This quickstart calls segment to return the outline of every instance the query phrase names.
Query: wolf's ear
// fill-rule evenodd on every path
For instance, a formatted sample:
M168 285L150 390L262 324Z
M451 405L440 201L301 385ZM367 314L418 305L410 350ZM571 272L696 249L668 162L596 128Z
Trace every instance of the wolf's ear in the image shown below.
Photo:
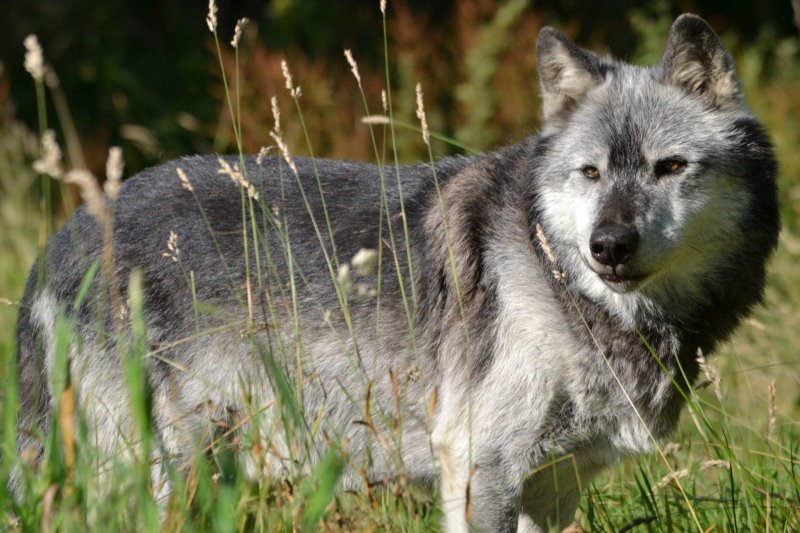
M545 123L550 124L557 122L586 96L589 90L598 85L604 80L597 57L593 54L580 48L562 33L550 27L544 27L539 32L537 44L537 62L543 102L543 118Z
M679 86L692 93L707 99L716 105L723 107L740 103L742 94L740 84L735 72L733 60L715 33L704 20L697 16L685 13L677 18L671 28L665 52L659 65L662 72L663 81Z

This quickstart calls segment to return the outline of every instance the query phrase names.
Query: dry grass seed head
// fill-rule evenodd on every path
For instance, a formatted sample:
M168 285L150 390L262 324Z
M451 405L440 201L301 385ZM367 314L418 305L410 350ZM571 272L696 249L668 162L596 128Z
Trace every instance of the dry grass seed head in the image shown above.
M64 182L74 184L78 187L85 204L87 211L102 225L106 220L106 206L100 188L94 175L87 170L77 169L73 169L64 175Z
M420 83L417 83L415 88L416 94L416 115L420 122L422 131L423 140L426 145L430 146L430 138L426 115L424 108L423 95Z
M261 147L256 157L256 161L257 165L261 166L264 160L267 156L268 156L270 151L274 148L274 146L270 146L268 147Z
M376 250L372 249L361 248L353 257L350 262L352 266L356 271L358 275L364 277L370 275L374 270L377 264L378 255Z
M674 454L678 452L681 447L681 443L670 442L665 445L662 450L662 454L665 456L669 456Z
M232 166L226 161L222 157L218 157L218 161L220 166L220 170L218 170L218 174L228 175L236 184L245 189L249 197L254 200L258 200L258 193L255 188L244 176L237 165Z
M285 84L286 88L295 99L299 98L302 94L301 90L299 86L295 87L292 76L289 70L287 62L283 59L281 62L281 69L283 76L285 80Z
M769 394L768 399L768 431L771 438L776 434L777 428L777 418L776 395L777 384L775 379L772 379L768 387Z
M731 465L730 461L722 460L708 460L700 463L700 470L702 471L715 468L730 469Z
M558 281L566 281L566 273L558 269L557 264L557 259L549 244L540 224L537 223L535 227L537 239L548 260L554 268L551 271L554 277Z
M46 65L44 75L44 80L47 87L51 89L57 89L60 85L60 80L58 76L52 68Z
M162 256L170 259L174 262L178 262L180 259L180 250L178 246L178 236L174 231L170 231L169 236L167 242L167 251L162 253Z
M351 68L351 71L356 79L360 89L362 87L361 80L357 64L353 57L352 53L350 49L345 49L344 54Z
M369 125L387 125L391 123L390 117L383 115L369 115L361 118L361 123Z
M206 22L209 29L212 33L216 33L217 25L217 15L218 9L215 0L209 0L208 7L208 13L206 18Z
M34 34L30 34L25 39L23 43L26 50L24 61L24 69L37 81L41 81L45 74L45 68L42 48L39 42L38 37Z
M278 101L276 96L272 96L270 100L271 104L271 111L273 116L274 122L274 128L273 130L276 135L281 136L280 117L280 110L278 105Z
M350 274L350 265L347 263L343 263L338 267L336 279L337 283L341 289L345 294L349 293L352 289L352 282Z
M194 192L194 189L190 182L188 177L185 172L182 168L178 167L176 170L178 176L182 187L186 190L190 192Z
M698 347L696 354L696 360L700 368L706 376L709 382L712 384L715 395L720 402L722 401L721 386L721 382L719 372L716 364L709 362L704 355L701 349Z
M274 139L285 161L295 175L296 176L298 175L298 171L297 167L290 154L288 147L284 141L279 133L274 132L270 132L270 136Z
M249 23L249 19L245 17L238 19L235 27L234 34L232 39L231 44L233 48L238 48L239 42L240 42L244 27Z
M112 202L116 201L123 176L124 163L122 155L122 149L113 145L109 150L108 158L106 164L106 181L104 185L104 191Z
M684 477L689 474L689 470L685 468L675 471L673 471L664 476L654 487L654 493L666 487L679 479Z
M55 179L61 178L63 174L62 159L62 152L56 140L55 131L47 129L44 133L41 140L42 150L42 157L33 162L33 169L38 173L45 174L50 176Z

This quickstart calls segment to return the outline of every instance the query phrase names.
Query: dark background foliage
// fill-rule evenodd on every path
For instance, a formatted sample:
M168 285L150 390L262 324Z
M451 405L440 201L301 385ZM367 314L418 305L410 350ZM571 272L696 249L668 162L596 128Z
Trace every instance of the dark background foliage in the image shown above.
M124 145L129 172L183 153L231 149L219 129L225 122L218 59L204 19L208 5L201 0L36 0L5 0L0 3L0 59L5 67L0 82L0 97L7 106L13 101L15 117L36 130L36 103L33 82L22 66L24 37L36 33L69 101L87 162L94 171L101 168L109 144ZM307 93L313 95L312 84L338 85L348 73L341 50L351 47L363 71L376 72L376 87L383 67L383 35L377 3L357 0L318 1L286 0L235 0L219 2L220 37L225 43L238 17L249 16L258 32L249 42L274 70L276 57L287 57ZM671 18L682 12L695 12L705 17L722 35L733 30L743 43L791 35L794 31L790 1L761 1L697 0L633 2L622 0L545 0L526 7L514 25L528 35L512 34L508 48L530 65L533 50L515 50L518 46L531 47L538 27L547 23L562 28L580 43L625 58L641 44L642 35L632 24L632 15ZM465 115L452 89L466 76L462 58L496 11L496 3L481 0L429 2L423 0L390 1L389 35L394 73L403 68L405 58L411 57L411 74L424 81L426 93L438 107L433 125L445 134L454 134ZM277 74L268 83L243 77L245 86L254 83L244 100L253 108L279 90ZM368 157L358 150L349 154L334 141L322 141L317 155ZM255 149L265 139L247 139L246 148ZM256 137L264 133L254 126L245 132ZM51 104L49 124L58 124ZM504 134L496 134L489 142L506 140ZM353 91L354 85L349 83L338 92ZM306 76L305 70L319 70L317 76ZM259 121L269 118L250 109ZM335 105L344 96L333 96ZM533 79L533 70L523 73ZM502 120L494 125L504 129Z

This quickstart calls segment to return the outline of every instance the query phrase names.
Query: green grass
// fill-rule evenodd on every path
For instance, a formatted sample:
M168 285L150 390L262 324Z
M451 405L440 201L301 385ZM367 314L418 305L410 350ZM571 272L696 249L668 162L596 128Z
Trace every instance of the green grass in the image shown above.
M796 205L800 198L800 122L786 108L797 110L800 104L787 100L800 86L789 66L800 67L796 48L781 53L782 68L768 69L760 59L767 52L756 47L735 50L740 72L752 105L775 139L781 169L784 233L770 269L765 301L711 360L718 376L719 396L713 384L692 393L679 428L660 453L644 456L607 470L585 489L576 521L583 529L595 531L795 531L800 529L800 426L800 215ZM132 333L124 351L127 386L137 438L129 457L109 461L91 447L82 417L74 417L75 397L65 368L71 325L63 316L57 326L54 426L47 438L45 458L36 475L28 471L27 491L18 503L0 486L0 531L216 531L375 530L427 531L438 527L440 519L435 492L414 485L402 475L354 494L335 490L347 459L347 449L334 443L325 456L287 479L249 478L236 455L263 455L258 435L220 424L210 429L209 447L199 448L188 466L165 465L172 489L167 501L158 501L158 488L151 486L150 450L159 446L152 427L152 398L144 379L142 360L149 355L144 338L144 325L135 287L130 309ZM0 125L0 293L0 384L0 412L4 421L1 475L7 475L12 464L22 465L26 460L12 446L16 405L14 383L14 323L27 272L41 246L45 213L37 176L31 169L30 135L10 116L4 116ZM297 389L267 357L285 419L294 420L292 437L302 450L303 426L295 407ZM252 204L242 192L244 225L256 233ZM52 212L57 226L64 222L69 207ZM376 159L383 160L384 147L372 136ZM235 97L229 104L234 126L238 111ZM332 277L337 267L335 254L328 260ZM241 129L234 127L234 136L241 147ZM258 407L247 415L257 419ZM346 314L347 299L339 298ZM312 153L313 139L306 140ZM100 479L91 473L102 470Z

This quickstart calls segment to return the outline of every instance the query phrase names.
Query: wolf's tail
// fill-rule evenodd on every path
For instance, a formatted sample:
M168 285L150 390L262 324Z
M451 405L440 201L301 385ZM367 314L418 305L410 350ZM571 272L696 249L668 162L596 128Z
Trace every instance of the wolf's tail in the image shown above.
M37 317L35 310L40 307L42 294L39 287L39 269L37 260L29 274L24 295L20 305L16 331L16 368L19 396L16 445L18 454L28 461L38 461L43 454L44 446L42 438L48 432L51 400L47 379L46 356L47 347L44 337L43 325ZM14 494L19 495L22 478L17 464L11 470L10 488Z

